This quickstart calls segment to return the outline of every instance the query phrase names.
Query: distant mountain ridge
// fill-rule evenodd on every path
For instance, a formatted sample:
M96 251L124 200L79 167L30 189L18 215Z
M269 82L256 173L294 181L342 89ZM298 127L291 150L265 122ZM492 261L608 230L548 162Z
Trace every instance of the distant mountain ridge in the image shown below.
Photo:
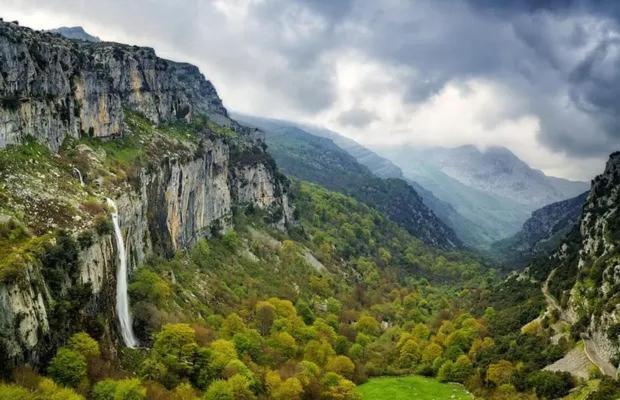
M75 39L82 40L95 43L101 42L100 38L89 34L80 26L76 26L72 27L61 27L54 29L50 30L50 32L59 34L69 39Z
M583 206L590 192L586 192L574 198L550 204L533 212L530 218L524 223L522 228L518 233L511 237L497 242L492 245L492 252L500 261L509 266L516 267L523 267L538 257L550 254L561 242L577 223L582 211Z
M310 133L290 122L233 114L235 118L242 123L259 128L265 132L265 140L268 146L267 150L274 158L281 169L288 175L325 186L329 189L345 193L382 212L390 219L427 244L446 249L455 249L461 247L462 243L454 232L428 208L413 187L403 180L394 178L383 179L373 175L367 167L361 164L350 154L334 143L331 138ZM368 155L368 159L372 159L372 155Z
M532 168L519 158L507 148L500 146L494 146L481 150L472 145L466 145L453 148L429 147L414 148L408 147L400 151L406 151L409 156L413 156L425 163L434 166L442 172L465 185L502 197L512 199L520 203L537 208L578 195L588 189L588 183L571 181L565 179L547 176L542 171Z
M502 147L495 147L482 151L473 146L465 146L450 148L401 146L397 148L377 148L378 153L388 158L401 168L406 178L416 182L432 192L439 199L453 206L455 210L474 225L463 227L463 232L472 232L471 226L477 233L473 244L480 249L488 249L494 242L515 235L533 211L545 205L577 196L587 190L587 182L575 182L547 176L541 171L531 168L507 149Z

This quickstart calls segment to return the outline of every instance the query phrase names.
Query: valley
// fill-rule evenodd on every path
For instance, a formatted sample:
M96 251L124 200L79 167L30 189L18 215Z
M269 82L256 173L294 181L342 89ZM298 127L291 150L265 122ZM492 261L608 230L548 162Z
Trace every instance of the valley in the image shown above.
M573 399L600 400L619 398L620 302L620 152L610 154L604 172L588 184L551 178L523 163L507 149L459 148L376 153L332 131L281 121L229 113L213 84L193 65L160 58L154 49L103 41L81 29L38 31L0 20L0 399L30 400L268 400L482 399L499 400Z

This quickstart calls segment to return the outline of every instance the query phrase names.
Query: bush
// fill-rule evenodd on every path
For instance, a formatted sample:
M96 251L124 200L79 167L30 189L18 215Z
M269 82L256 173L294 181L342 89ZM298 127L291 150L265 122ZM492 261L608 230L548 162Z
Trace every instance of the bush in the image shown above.
M108 217L103 215L100 215L96 217L95 222L95 229L97 233L101 236L110 234L112 233L114 229L112 221Z
M536 371L527 376L527 385L531 388L533 388L538 396L543 399L555 399L567 395L570 390L574 385L573 380L570 374L566 372Z
M87 365L85 357L76 351L62 346L58 351L56 355L52 360L48 368L49 375L58 383L66 386L77 387L86 376L87 370Z
M227 381L221 380L217 380L212 383L208 388L204 398L206 400L234 400L232 390L230 386Z
M97 383L93 389L92 396L94 400L142 400L146 398L146 388L141 386L141 382L137 379L111 380L108 379Z
M78 353L82 355L86 358L98 357L100 354L100 350L98 342L91 338L86 332L80 332L75 334L69 339L68 343L68 347Z

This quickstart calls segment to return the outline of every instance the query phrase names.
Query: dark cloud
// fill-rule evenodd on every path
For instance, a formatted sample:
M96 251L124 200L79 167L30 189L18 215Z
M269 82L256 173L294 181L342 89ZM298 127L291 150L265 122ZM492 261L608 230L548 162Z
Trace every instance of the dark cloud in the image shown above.
M450 84L460 84L472 79L484 79L508 88L514 99L507 99L509 110L502 113L509 118L535 114L540 121L539 141L550 149L575 156L601 155L620 145L620 1L550 0L460 0L447 2L432 0L403 1L347 0L268 0L260 2L187 0L181 4L165 0L86 2L79 0L53 0L42 3L34 0L0 0L0 5L7 4L29 11L62 11L78 20L90 21L125 32L126 37L163 49L198 63L218 87L244 89L255 99L263 95L266 100L257 100L256 109L282 110L281 114L312 116L332 108L338 101L336 63L343 55L353 51L369 61L400 70L398 86L404 89L404 102L422 104ZM362 127L381 117L361 108L339 113L338 121L347 126ZM367 97L372 98L374 90L369 86ZM222 6L232 9L230 17Z

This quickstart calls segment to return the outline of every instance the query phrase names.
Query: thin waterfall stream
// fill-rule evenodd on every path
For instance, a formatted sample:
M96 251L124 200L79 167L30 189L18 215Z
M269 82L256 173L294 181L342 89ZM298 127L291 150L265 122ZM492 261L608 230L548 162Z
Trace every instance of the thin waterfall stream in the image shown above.
M80 183L80 184L83 188L85 185L83 178L83 177L80 170L79 169L74 167L73 169L76 173L79 179Z
M134 348L138 346L138 342L133 331L132 324L132 320L129 308L128 287L128 271L125 245L119 223L118 211L115 202L108 198L107 202L111 209L111 213L119 260L119 264L117 269L116 302L116 310L118 315L121 331L121 335L124 342L127 347Z

